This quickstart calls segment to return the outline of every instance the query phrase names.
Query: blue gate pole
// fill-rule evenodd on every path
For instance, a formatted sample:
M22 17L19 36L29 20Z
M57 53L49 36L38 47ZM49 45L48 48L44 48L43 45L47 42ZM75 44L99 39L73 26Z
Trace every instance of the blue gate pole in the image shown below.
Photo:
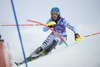
M13 0L11 0L12 9L14 14L14 17L16 22L16 26L17 28L20 41L23 54L24 60L26 67L28 67L28 66L25 53L22 40L19 27L18 24L18 22L15 10Z

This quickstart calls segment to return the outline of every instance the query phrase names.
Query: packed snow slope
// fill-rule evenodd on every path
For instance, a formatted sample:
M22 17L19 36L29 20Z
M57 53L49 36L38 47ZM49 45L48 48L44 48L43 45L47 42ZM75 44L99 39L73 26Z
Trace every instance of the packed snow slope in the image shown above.
M91 34L96 32L100 32L100 0L60 0L45 0L41 1L37 0L13 0L18 21L19 24L25 24L32 23L28 22L27 23L27 19L31 19L39 21L43 23L47 23L46 22L51 16L50 11L52 7L59 7L61 11L61 16L63 17L74 25L77 29L79 34L82 35L86 35ZM60 45L57 46L56 49L51 52L46 56L40 58L34 61L28 63L28 67L100 67L100 35L93 36L82 39L82 41L78 43L75 44L74 37L72 31L67 30L68 41L67 42L69 46L70 47L66 47L64 44ZM50 31L49 31L45 33L43 32L41 27L36 27L34 26L30 27L24 26L26 27L20 27L21 35L25 52L27 58L37 47L39 47L46 38L50 33ZM11 62L19 62L23 61L23 54L21 48L20 42L17 30L15 26L11 27L12 26L0 26L0 33L5 41L6 46L7 46L11 53L13 61ZM15 22L14 15L12 10L11 1L9 0L1 0L0 3L0 25L5 24L15 24ZM24 63L23 65L19 66L20 67L25 67ZM15 65L12 67L16 67Z
M65 47L61 50L60 48L60 50L56 48L56 50L59 50L57 51L53 51L49 54L46 56L40 58L34 61L28 63L29 67L100 67L100 59L99 61L100 57L100 51L99 53L100 47L100 42L99 44L95 44L94 41L94 37L89 37L91 38L88 38L81 42L76 44L73 44L73 46ZM24 67L24 65L20 66L18 67ZM62 45L64 45L63 43Z
M67 46L65 44L59 45L47 55L43 57L41 57L36 60L29 62L28 65L30 67L100 67L100 59L99 61L100 55L100 44L99 39L100 41L100 35L95 35L97 36L94 36L83 38L81 42L77 43L74 40L74 38L70 39L68 36L69 40L68 38L68 43L69 47L65 47ZM36 32L32 33L34 32L29 30L31 29L27 29L23 31L22 30L22 34L24 45L26 56L29 56L31 53L32 52L39 46L40 46L43 41L44 41L47 36L51 31L45 33L41 31L41 30L37 28L34 28L30 30L36 30L38 29L37 35ZM16 62L14 61L18 62L23 61L22 51L21 50L20 45L15 43L15 44L11 50L11 51L13 58L13 62ZM25 64L22 65L18 67L25 67ZM25 31L31 31L29 32L25 33L27 32ZM14 67L16 67L15 64ZM37 36L38 34L38 38ZM42 35L39 35L40 34ZM69 41L70 40L72 41Z

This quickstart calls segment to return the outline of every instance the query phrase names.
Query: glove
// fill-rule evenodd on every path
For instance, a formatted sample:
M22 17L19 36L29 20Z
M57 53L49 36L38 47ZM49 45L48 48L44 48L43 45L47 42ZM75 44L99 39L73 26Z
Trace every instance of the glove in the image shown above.
M75 35L75 39L77 42L80 38L80 36L77 32Z
M56 22L52 21L51 21L46 25L51 28L52 27L56 25Z

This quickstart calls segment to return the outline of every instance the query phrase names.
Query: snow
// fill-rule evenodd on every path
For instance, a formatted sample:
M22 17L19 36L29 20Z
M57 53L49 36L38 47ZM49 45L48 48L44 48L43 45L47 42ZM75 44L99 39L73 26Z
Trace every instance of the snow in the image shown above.
M60 8L61 10L61 16L65 18L74 25L75 25L80 35L86 35L98 32L100 32L100 10L99 5L100 7L99 0L68 0L64 1L60 0L59 1L55 0L49 0L51 1L46 0L42 1L34 0L13 0L14 2L16 13L19 24L28 24L27 19L32 19L37 21L37 20L43 23L45 23L50 17L50 10L51 8L56 6ZM32 61L28 63L28 67L100 67L100 35L90 36L92 37L83 38L81 42L77 43L74 41L74 37L73 32L68 29L67 28L68 40L67 42L69 46L68 48L65 44L59 45L57 46L55 50L51 51L49 54L34 61ZM37 26L28 27L30 26L26 26L24 27L20 27L21 35L26 56L27 57L38 47L39 47L42 43L50 33L52 31L44 32L42 31L42 27L39 26L35 27ZM16 27L4 26L0 26L0 33L5 41L5 43L10 52L12 56L12 62L14 66L11 67L16 67L16 65L14 65L14 62L20 62L24 60L20 43L18 33ZM0 24L15 24L14 14L13 16L13 14L10 0L2 0L0 3L0 14L1 18L0 20ZM25 64L22 65L18 67L25 67ZM2 7L3 5L3 9Z
M100 44L99 39L100 41L100 35L95 35L97 36L93 36L82 39L82 41L78 43L74 43L76 42L72 40L74 39L71 39L72 43L68 42L69 47L68 48L65 44L59 45L55 48L57 49L52 50L48 55L41 57L39 59L29 62L28 65L30 67L99 67L100 65L100 59L99 61L100 55L100 51L99 53L100 48ZM43 27L38 28L37 26L36 28L32 28L24 29L26 28L21 28L22 30L21 32L22 34L24 45L26 56L28 57L31 53L32 52L38 47L41 45L42 41L44 41L47 36L51 31L45 32L45 33L41 31L41 28ZM19 47L17 43L17 47L15 42L14 46L16 46L16 47L12 47L12 49L10 49L11 53L13 56L13 62L18 62L23 61L23 59L22 52L19 44ZM23 64L18 67L25 67L25 64ZM39 30L36 32L33 31L29 32L31 30ZM34 37L36 37L37 34L39 37L39 39ZM28 36L33 36L29 38ZM15 67L16 67L16 65L12 66ZM27 34L26 32L27 29ZM15 50L17 49L17 51ZM13 38L13 35L12 36ZM15 52L16 51L16 54Z
M67 49L67 47L58 52L53 52L52 50L52 53L51 53L46 56L40 58L34 61L28 63L29 67L33 67L31 66L38 67L99 67L100 65L100 59L99 61L100 55L99 50L98 50L100 47L99 45L96 45L97 49L96 47L96 50L94 45L89 45L85 44L85 45L81 43L78 43L80 44L76 44L75 46L68 47ZM19 67L21 67L25 66L23 65L21 66Z

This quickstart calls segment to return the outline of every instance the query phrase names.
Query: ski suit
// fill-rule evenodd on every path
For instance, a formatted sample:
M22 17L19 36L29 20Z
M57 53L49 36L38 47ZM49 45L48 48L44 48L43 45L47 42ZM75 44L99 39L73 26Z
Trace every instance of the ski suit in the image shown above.
M74 32L75 35L76 33L76 32L75 28L71 25L70 24L69 22L65 20L65 18L60 17L60 18L57 23L54 27L52 27L54 31L58 32L65 41L67 40L66 27L70 29ZM61 44L62 42L60 38L54 33L52 32L46 39L42 44L40 47L42 47L42 49L44 49L50 45L50 42L51 44L54 40L58 43L56 44ZM45 32L49 30L47 27L43 27L43 31ZM48 23L53 20L51 19L49 19L47 23ZM55 47L54 46L54 48L55 48Z
M46 39L42 44L42 45L35 50L30 56L33 57L37 54L37 55L40 54L41 51L45 50L46 54L52 50L52 49L56 47L56 45L61 45L59 44L63 43L61 39L53 32L46 38ZM56 25L52 27L54 31L55 31L60 34L62 38L66 41L67 41L66 27L73 31L75 35L77 33L75 29L69 22L65 20L65 18L60 17L60 18L56 23ZM47 27L43 27L43 31L45 32L49 30ZM51 19L49 19L47 23L47 25L50 21L54 21Z

